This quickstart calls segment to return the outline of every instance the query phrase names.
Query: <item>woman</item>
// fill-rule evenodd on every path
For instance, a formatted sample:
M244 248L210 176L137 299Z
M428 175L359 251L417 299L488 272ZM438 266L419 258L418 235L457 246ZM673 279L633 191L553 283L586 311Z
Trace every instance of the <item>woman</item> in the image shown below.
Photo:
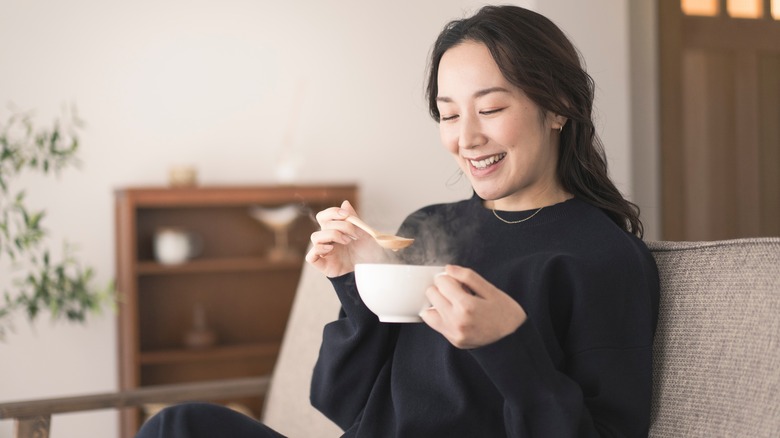
M381 324L360 300L354 283L354 263L365 251L378 251L370 237L343 219L355 213L348 202L317 214L321 230L311 234L312 246L305 259L331 279L342 306L339 319L326 326L311 386L311 403L342 428L348 437L502 437L647 436L649 425L651 386L651 354L658 307L658 278L653 258L641 240L642 229L636 206L625 200L608 177L604 155L592 122L593 82L581 67L576 49L553 23L539 14L514 6L486 7L472 17L449 23L438 37L431 55L427 93L431 115L439 124L442 141L472 185L475 195L461 202L428 206L407 217L398 234L415 238L415 244L400 253L405 262L450 263L426 293L433 306L420 314L425 324ZM273 431L210 405L185 405L156 416L139 436L182 436L185 428L210 436L216 430L228 436L277 436Z
M312 382L311 403L346 431L345 437L500 437L647 436L650 416L652 344L658 305L658 280L654 260L640 239L642 231L636 207L624 199L607 176L606 162L592 122L593 82L581 67L576 50L554 23L536 13L515 6L487 7L472 17L448 24L433 47L427 93L431 116L439 123L441 139L473 186L473 198L460 202L426 207L408 217L398 234L417 239L404 256L409 262L420 262L430 246L450 248L448 259L425 261L451 263L426 293L433 306L421 314L425 324L381 324L358 298L352 272L359 247L370 239L343 218L355 213L348 204L322 211L317 218L322 230L314 233L307 260L330 278L342 303L341 318L327 326Z

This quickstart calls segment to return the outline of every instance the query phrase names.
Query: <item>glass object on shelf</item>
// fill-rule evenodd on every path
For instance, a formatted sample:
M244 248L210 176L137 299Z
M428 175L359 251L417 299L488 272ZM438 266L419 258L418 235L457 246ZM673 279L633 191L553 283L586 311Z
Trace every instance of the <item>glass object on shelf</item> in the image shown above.
M299 255L290 247L288 239L289 226L297 219L300 214L299 206L292 204L288 204L278 207L271 207L253 206L249 208L249 214L256 220L262 223L273 231L275 236L274 245L268 253L268 257L273 261L285 261L298 259Z
M184 343L188 348L197 349L207 348L215 345L217 339L216 334L213 330L208 327L206 320L205 308L200 304L196 304L193 309L193 316L192 327L184 334Z

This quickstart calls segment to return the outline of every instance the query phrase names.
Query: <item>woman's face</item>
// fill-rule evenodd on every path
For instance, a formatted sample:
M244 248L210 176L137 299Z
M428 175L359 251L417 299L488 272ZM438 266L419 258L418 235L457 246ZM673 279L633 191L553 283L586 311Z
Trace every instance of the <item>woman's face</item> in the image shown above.
M563 191L556 174L558 131L565 119L550 112L544 112L519 89L506 80L484 43L466 41L445 51L439 65L437 102L440 115L440 132L442 143L453 155L461 169L468 177L476 193L488 202L487 207L506 210L523 210L558 202Z

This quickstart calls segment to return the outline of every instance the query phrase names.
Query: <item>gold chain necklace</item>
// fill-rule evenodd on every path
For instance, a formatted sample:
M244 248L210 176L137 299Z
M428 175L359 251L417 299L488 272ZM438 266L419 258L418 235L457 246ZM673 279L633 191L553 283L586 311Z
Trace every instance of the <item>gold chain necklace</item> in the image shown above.
M514 221L509 221L499 216L495 209L491 209L495 217L502 221L503 222L509 224L518 224L526 221L529 220L539 213L544 207L544 206L538 209L532 214L526 218Z

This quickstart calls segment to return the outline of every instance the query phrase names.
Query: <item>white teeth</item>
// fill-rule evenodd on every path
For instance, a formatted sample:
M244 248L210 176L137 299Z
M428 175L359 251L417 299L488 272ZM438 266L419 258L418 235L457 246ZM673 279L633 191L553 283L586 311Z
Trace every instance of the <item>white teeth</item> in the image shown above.
M479 169L483 169L501 160L505 157L506 153L502 153L487 158L479 161L474 160L470 160L470 162L475 168Z

